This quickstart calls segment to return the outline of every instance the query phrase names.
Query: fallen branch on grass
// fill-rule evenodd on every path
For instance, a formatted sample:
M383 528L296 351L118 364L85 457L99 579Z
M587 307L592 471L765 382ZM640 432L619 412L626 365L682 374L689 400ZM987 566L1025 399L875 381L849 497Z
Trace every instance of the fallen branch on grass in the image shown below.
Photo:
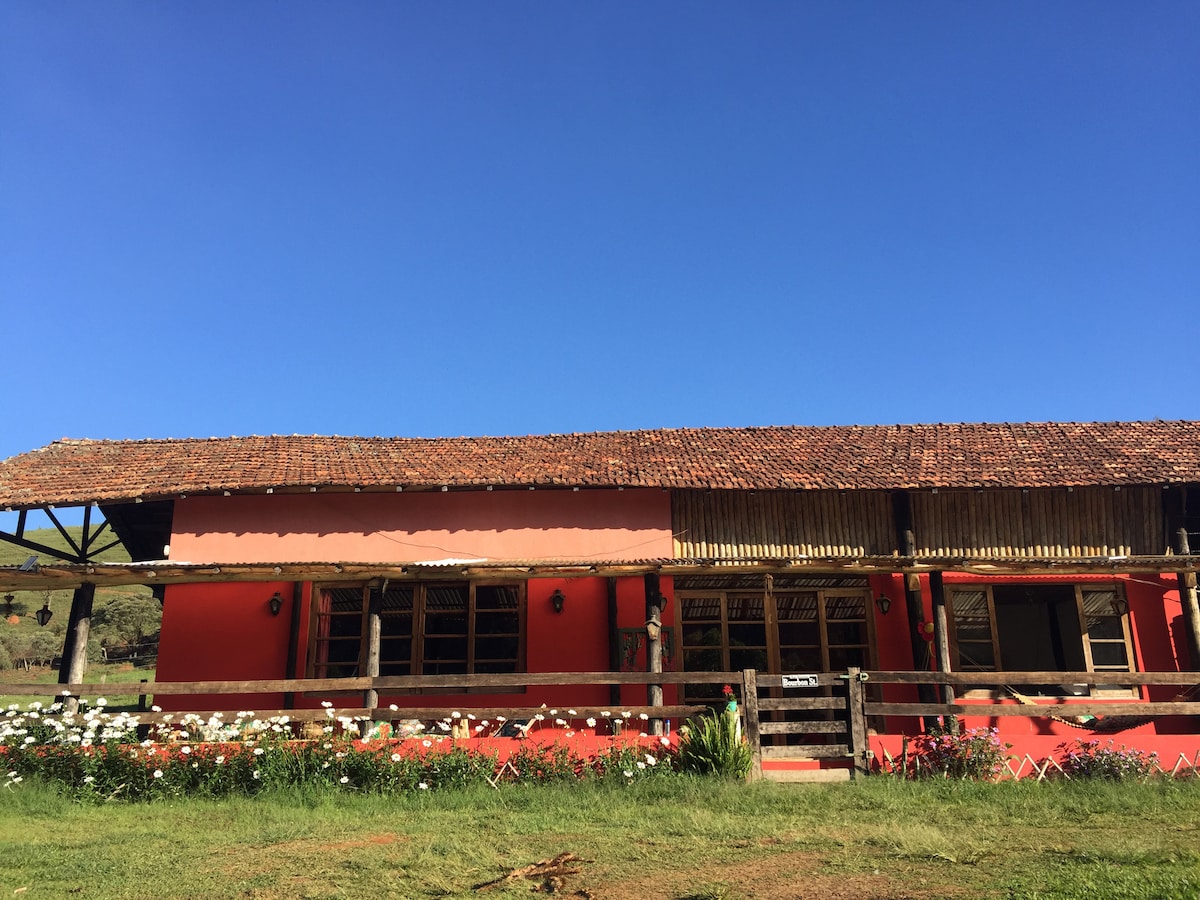
M541 884L534 890L543 890L549 893L561 890L564 876L580 873L581 867L568 864L585 861L569 852L525 866L516 868L501 877L474 887L477 891L491 888L521 879L540 880Z

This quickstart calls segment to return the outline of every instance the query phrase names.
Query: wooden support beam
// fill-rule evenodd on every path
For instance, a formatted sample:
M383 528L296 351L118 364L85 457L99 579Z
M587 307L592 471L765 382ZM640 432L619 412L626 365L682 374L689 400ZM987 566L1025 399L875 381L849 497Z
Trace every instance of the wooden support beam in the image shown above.
M1181 571L1176 576L1186 639L1192 670L1200 670L1200 603L1197 596L1197 577L1195 571ZM1187 529L1188 513L1188 485L1184 484L1170 491L1166 503L1169 533L1173 552L1182 557L1191 556L1190 536Z
M297 677L296 669L298 661L299 647L299 638L302 616L302 610L304 595L304 582L294 582L292 586L292 601L290 611L287 654L284 677L290 679ZM284 692L284 708L294 708L294 692Z
M95 585L85 584L74 591L65 638L59 673L59 684L70 684L82 682L86 671L87 659L87 645L89 636L95 589ZM74 711L75 702L73 698L67 700L68 711Z
M746 739L752 751L752 762L751 769L747 776L747 781L762 780L762 750L757 679L757 672L753 669L745 669L742 673L742 705Z
M853 760L853 770L855 778L869 775L870 761L870 753L864 707L865 696L864 687L865 680L861 675L861 670L856 667L849 667L847 671L847 704L849 716L849 745Z
M651 674L661 674L663 670L662 663L661 620L662 604L663 606L658 573L648 573L644 577L646 612L647 652L647 671ZM663 706L663 692L662 683L647 685L647 705L655 707ZM650 734L661 735L663 731L663 719L654 717L650 723Z
M952 670L949 644L947 612L945 602L945 593L943 576L940 571L930 574L930 586L932 598L938 671L949 674ZM955 697L953 687L944 683L941 687L942 703L953 704ZM957 720L950 716L949 721L943 720L943 725L957 734Z
M382 612L382 599L387 583L386 578L382 585L371 587L369 591L367 629L367 639L365 677L373 679L379 677L381 664ZM373 687L364 691L364 706L373 709L379 705L379 691Z

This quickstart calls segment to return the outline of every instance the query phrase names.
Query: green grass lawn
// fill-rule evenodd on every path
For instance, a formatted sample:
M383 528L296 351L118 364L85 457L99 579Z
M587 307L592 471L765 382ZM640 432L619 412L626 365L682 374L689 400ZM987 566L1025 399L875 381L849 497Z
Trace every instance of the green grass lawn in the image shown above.
M1200 895L1200 782L1133 784L1037 784L903 783L880 777L843 785L751 785L680 778L621 785L607 783L420 793L390 799L325 791L222 800L80 806L40 786L23 783L0 791L0 894L28 897L412 897L528 896L533 883L523 880L477 893L473 888L516 868L567 852L580 857L578 873L565 876L564 895L603 898L935 898L1194 898Z

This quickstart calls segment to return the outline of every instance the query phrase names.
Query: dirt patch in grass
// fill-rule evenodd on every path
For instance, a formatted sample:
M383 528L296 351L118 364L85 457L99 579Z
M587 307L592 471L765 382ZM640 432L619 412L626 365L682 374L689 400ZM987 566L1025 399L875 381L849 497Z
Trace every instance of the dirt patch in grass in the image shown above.
M929 900L967 896L970 892L956 885L930 881L927 874L906 866L898 867L890 860L887 870L876 870L879 874L821 873L827 862L827 855L815 851L797 850L773 853L761 858L729 864L712 864L699 867L683 879L678 872L669 877L648 873L644 876L607 883L600 879L581 875L579 885L586 888L598 900L742 900Z

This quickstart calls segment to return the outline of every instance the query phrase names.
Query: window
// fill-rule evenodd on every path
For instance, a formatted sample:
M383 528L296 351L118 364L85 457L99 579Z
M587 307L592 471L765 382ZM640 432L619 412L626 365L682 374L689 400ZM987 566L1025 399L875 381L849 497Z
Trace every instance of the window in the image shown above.
M519 672L523 667L524 584L517 583L451 582L389 584L380 598L380 675L388 676L416 674L439 675ZM311 678L352 677L365 673L371 588L364 585L319 587L315 593L315 611L309 657Z
M682 590L678 579L676 592L684 671L737 671L748 667L771 673L815 673L845 670L849 666L869 667L872 659L869 590L840 588L800 589L794 586L776 587L772 590ZM704 702L719 696L720 685L697 685L686 688L686 697Z
M956 671L1045 671L1132 672L1133 655L1126 605L1119 585L1005 585L960 585L947 588L948 610L951 622L951 653ZM1090 693L1086 685L1047 684L1022 687L1022 692L1057 696ZM1097 686L1091 693L1114 691L1113 686ZM1115 688L1115 693L1129 693L1129 688Z

